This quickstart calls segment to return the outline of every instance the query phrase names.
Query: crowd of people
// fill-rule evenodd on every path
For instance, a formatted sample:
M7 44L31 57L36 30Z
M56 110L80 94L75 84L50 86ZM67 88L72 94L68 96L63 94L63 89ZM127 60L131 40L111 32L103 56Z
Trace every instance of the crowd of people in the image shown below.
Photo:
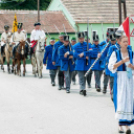
M76 75L78 74L80 89L79 94L86 96L86 80L87 82L88 88L91 88L91 82L93 71L95 78L95 86L97 93L102 91L105 95L107 92L108 83L110 83L111 97L114 103L115 109L115 116L119 123L119 133L125 133L122 126L126 126L126 134L130 134L131 132L130 127L128 127L134 123L134 112L133 89L133 79L132 70L134 70L134 61L132 47L128 43L128 38L124 35L123 31L116 31L111 32L107 32L106 36L106 40L100 42L98 34L93 34L92 38L93 42L91 44L89 37L83 32L78 32L78 42L75 36L70 39L68 35L64 33L60 33L59 37L59 41L55 42L55 38L50 38L50 44L45 47L45 50L43 63L49 71L52 86L55 86L55 82L56 74L58 74L58 90L65 88L66 93L70 93L71 87L71 80L75 85L76 79ZM40 37L46 38L45 32L41 28L41 23L34 23L35 29L31 33L30 42L31 40L31 48L30 54L32 54ZM19 45L19 41L24 40L26 41L26 36L25 31L22 27L23 23L18 23L18 31L12 35L12 44L14 44L13 55L14 55L16 47ZM9 30L9 26L5 25L5 31L1 37L1 56L3 53L4 47L6 44L6 37L10 34ZM87 76L86 78L85 75L86 73L91 66L96 60L98 58L97 62L96 62ZM101 77L104 73L103 88L101 90ZM28 51L28 44L26 44L26 48ZM105 49L105 50L102 54L101 52Z

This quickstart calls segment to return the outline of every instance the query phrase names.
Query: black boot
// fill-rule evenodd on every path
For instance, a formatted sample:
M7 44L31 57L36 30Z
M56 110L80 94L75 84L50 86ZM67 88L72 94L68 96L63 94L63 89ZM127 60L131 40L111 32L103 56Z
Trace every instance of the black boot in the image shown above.
M4 54L4 49L5 45L4 45L2 46L1 47L1 56L5 55Z
M13 59L15 59L15 55L16 47L15 45L12 52L13 56Z
M102 91L105 95L107 92L107 86L104 86L103 91Z
M101 92L101 88L99 87L97 87L96 90L97 92Z
M83 95L86 96L87 94L86 95L86 90L83 90Z

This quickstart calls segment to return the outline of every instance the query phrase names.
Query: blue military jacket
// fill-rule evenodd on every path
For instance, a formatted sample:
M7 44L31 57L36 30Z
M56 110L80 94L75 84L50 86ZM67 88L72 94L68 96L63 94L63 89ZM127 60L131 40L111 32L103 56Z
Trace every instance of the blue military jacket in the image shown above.
M43 62L45 65L47 60L47 65L46 69L52 70L56 70L58 68L52 64L52 57L53 45L49 45L45 47L45 50Z
M90 55L91 63L92 65L96 59L98 55L99 52L100 54L103 49L103 45L98 44L98 45L93 44L91 47L92 49L92 54ZM103 62L104 60L104 55L102 55L98 61L97 63L96 61L96 63L92 69L93 71L96 70L101 70L99 71L104 70L104 68L105 62Z
M87 55L88 57L91 55L89 55L91 50L89 49L91 49L91 45L89 43L88 46L89 50L87 52L87 43L86 42L80 43L80 42L76 44L73 46L73 53L75 60L76 58L75 65L75 70L78 71L87 71L90 67L91 63L90 62L90 58L89 58L88 63L87 65L87 63L86 60L87 62L86 57ZM81 59L79 56L82 52L84 55Z
M59 48L59 55L61 62L61 71L67 71L68 69L68 67L70 67L70 71L74 71L75 63L74 65L73 59L69 59L69 56L73 56L73 53L71 44L70 43L71 48L71 52L70 49L69 45L67 46L63 45L60 47ZM67 51L69 53L66 59L64 56Z
M59 41L55 43L53 49L52 57L52 61L56 63L55 66L60 66L61 64L61 63L58 52L59 47L63 45L63 43Z

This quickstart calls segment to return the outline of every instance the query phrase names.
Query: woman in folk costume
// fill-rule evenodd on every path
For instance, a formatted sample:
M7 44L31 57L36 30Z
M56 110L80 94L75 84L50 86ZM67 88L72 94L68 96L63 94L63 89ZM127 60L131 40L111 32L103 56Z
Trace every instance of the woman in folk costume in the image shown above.
M132 70L134 70L134 61L133 54L132 50L128 49L127 50L128 43L128 39L126 36L122 36L119 40L119 43L121 47L120 50L117 50L113 52L109 60L109 64L108 66L109 70L113 73L115 73L114 80L114 99L115 113L115 117L119 122L119 133L124 133L122 126L125 126L126 128L126 134L131 134L131 131L129 127L130 126L133 124L134 124L134 109L133 90L133 79Z

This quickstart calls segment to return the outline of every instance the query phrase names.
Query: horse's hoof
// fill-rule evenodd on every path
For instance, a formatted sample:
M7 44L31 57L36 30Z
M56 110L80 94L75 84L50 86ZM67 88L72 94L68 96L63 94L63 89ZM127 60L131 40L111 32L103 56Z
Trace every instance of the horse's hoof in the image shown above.
M36 77L36 74L34 74L34 77Z
M25 76L25 74L22 75Z

